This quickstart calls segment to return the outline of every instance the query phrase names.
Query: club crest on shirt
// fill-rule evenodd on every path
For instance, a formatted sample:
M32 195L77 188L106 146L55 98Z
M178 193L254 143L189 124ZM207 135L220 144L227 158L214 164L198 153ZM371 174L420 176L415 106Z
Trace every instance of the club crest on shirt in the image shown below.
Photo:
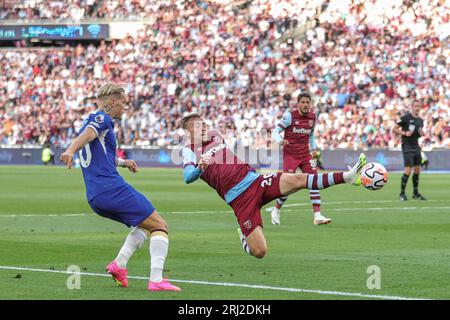
M252 224L251 220L246 220L243 224L243 225L246 229L250 229L252 226Z
M313 127L314 124L314 120L309 120L309 126L312 127Z
M299 125L299 121L295 121L295 123L294 121L295 125Z
M100 114L100 115L95 116L94 120L98 123L103 123L104 121L104 115Z

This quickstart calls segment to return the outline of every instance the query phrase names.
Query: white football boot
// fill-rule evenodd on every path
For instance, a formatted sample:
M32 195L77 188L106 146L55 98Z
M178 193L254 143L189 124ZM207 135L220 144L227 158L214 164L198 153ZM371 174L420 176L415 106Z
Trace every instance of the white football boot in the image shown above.
M332 221L332 219L322 216L320 212L318 212L314 214L314 219L313 221L314 225L323 225L330 224Z
M274 225L280 225L280 209L274 207L271 212L271 223Z

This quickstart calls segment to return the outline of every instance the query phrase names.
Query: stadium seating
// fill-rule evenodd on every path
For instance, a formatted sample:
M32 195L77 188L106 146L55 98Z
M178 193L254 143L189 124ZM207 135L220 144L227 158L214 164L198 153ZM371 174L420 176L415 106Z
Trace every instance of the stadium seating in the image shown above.
M300 89L313 92L317 112L316 141L319 148L398 148L401 140L391 131L400 114L406 111L413 101L421 102L426 134L423 140L424 149L450 148L450 50L448 44L448 2L435 0L425 1L395 1L389 10L377 10L387 1L331 1L325 6L323 1L305 1L300 8L296 1L287 2L286 8L277 8L271 0L254 1L235 10L224 2L198 1L172 1L163 8L149 0L108 0L104 1L74 0L62 8L51 1L30 0L2 6L0 19L79 19L83 18L134 19L152 19L150 23L135 35L119 40L98 44L40 48L25 46L19 41L16 48L0 48L0 145L42 145L49 140L54 146L67 146L81 125L82 118L96 107L92 96L98 87L107 80L125 84L130 96L130 109L118 125L118 139L121 144L140 146L175 146L184 134L176 125L180 115L187 111L199 110L212 126L220 128L231 145L268 147L267 135L287 108L291 107ZM317 19L317 25L302 37L282 39L283 35L310 19Z

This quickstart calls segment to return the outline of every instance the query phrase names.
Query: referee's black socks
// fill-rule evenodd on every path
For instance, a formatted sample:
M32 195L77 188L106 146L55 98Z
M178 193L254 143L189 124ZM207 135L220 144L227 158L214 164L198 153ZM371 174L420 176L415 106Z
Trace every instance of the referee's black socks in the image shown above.
M414 173L412 177L414 192L415 195L419 193L418 191L419 179L419 174Z
M401 194L404 194L405 193L405 189L409 178L409 175L403 174L401 182ZM417 184L418 182L418 176L417 178ZM414 182L414 177L413 180Z

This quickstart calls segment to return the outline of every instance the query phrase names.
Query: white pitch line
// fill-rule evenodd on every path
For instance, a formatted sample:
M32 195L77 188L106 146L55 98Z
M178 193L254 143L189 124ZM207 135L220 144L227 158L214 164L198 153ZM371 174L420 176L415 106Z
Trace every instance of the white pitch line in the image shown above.
M366 201L348 201L325 202L320 203L323 205L327 205L346 204L356 204L377 203L397 203L400 201L398 200L370 200ZM303 202L305 203L299 203L287 204L283 205L284 208L288 207L305 206L309 206L312 204L308 201ZM427 200L427 202L445 202L450 203L450 200ZM269 207L264 210L268 211L271 211L274 207Z
M378 207L374 208L370 208L364 207L362 208L327 208L326 211L379 211L400 210L449 210L450 212L450 207L402 207L380 208ZM291 209L283 210L283 212L305 211L310 209L303 208L301 209Z
M276 287L264 285L255 285L236 283L216 282L192 280L169 279L169 281L183 283L203 285L220 286L235 287L267 290L280 291L326 295L342 296L377 299L396 300L431 300L424 298L415 298L398 296L382 295L375 295L360 293L348 292L316 290L298 288L280 287ZM25 271L49 273L68 274L72 275L75 274L90 276L107 277L111 277L108 274L92 273L83 272L77 273L65 271L30 268L11 266L0 266L0 269L6 270ZM148 277L132 276L127 277L131 279L148 280Z
M4 215L0 214L0 218L5 218L24 217L74 217L83 216L92 215L94 214L83 213L79 213L77 214L42 214L44 215L38 214L10 214Z
M212 211L170 211L172 212L165 211L161 211L162 214L192 214L197 213L195 214L200 214L205 213L203 214L211 213L215 214L216 213L233 213L233 211L232 210L222 211L214 211L210 210Z

